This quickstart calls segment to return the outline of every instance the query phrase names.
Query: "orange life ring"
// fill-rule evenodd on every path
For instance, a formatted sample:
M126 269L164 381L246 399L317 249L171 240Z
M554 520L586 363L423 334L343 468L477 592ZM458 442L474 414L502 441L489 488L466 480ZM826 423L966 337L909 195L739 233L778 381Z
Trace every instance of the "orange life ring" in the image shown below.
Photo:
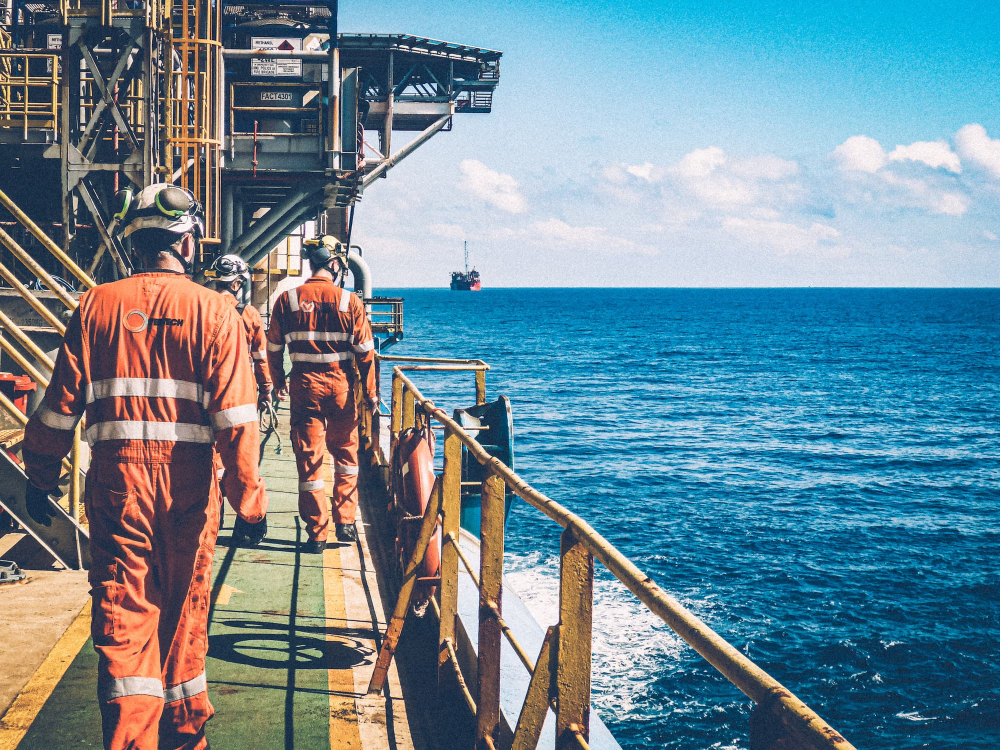
M397 454L399 461L397 503L400 510L397 537L397 545L401 553L401 561L404 566L408 563L418 539L421 522L431 498L435 479L433 464L434 440L432 431L427 428L420 430L411 428L400 434ZM440 523L435 530L423 559L417 570L417 583L414 589L413 602L416 609L421 610L433 595L437 587L431 579L439 579L442 540Z

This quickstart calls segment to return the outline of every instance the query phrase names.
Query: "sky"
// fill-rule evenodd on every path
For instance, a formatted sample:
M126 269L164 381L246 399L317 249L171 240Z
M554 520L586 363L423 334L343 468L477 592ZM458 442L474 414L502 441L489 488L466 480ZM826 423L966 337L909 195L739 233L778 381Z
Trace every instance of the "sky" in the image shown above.
M453 131L438 134L366 192L357 207L354 236L373 269L377 287L443 286L462 265L463 239L486 286L756 287L805 286L1000 286L1000 9L995 3L853 2L634 2L628 3L407 0L375 3L340 0L340 29L345 32L402 32L503 51L500 82L490 115L456 115Z

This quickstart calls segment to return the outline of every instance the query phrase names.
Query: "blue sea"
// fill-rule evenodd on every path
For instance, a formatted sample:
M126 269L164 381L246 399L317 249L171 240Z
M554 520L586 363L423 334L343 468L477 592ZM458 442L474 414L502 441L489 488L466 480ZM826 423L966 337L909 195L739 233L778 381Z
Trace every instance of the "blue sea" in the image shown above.
M1000 290L791 289L773 290L581 289L487 289L480 293L406 289L378 292L405 297L406 338L390 353L485 358L490 395L505 394L513 401L517 470L528 482L583 517L702 619L816 710L859 748L997 748L1000 737ZM749 702L599 566L595 599L594 706L625 748L748 748ZM543 625L554 624L557 614L558 527L518 499L510 516L505 566L510 580ZM471 375L419 375L417 380L438 404L449 409L473 403Z

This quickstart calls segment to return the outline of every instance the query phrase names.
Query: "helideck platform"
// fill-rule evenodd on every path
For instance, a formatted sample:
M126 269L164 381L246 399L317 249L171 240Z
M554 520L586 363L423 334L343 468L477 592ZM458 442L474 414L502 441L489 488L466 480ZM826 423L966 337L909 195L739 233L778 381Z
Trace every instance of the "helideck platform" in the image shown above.
M300 543L306 538L297 513L297 477L294 456L288 444L287 409L279 411L284 454L275 456L273 435L266 444L261 468L271 500L266 540L256 549L235 548L229 544L234 514L228 506L215 557L209 630L208 691L217 714L207 725L207 735L213 749L278 748L357 750L424 747L412 735L399 681L393 664L387 690L376 696L365 695L385 621L383 602L368 545L369 526L359 517L360 543L331 543L323 555L302 554ZM90 600L27 682L0 721L0 749L102 748L100 715L96 695L97 657L89 637ZM16 627L11 612L1 612L0 619L6 627ZM87 585L75 577L73 586ZM331 483L327 464L327 490Z

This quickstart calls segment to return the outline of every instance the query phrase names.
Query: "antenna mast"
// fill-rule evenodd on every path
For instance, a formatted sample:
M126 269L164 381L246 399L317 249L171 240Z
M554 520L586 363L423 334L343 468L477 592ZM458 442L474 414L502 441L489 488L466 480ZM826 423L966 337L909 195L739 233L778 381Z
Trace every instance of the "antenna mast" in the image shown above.
M464 254L465 272L467 276L469 272L468 265L468 256L467 241L463 241L464 247Z

